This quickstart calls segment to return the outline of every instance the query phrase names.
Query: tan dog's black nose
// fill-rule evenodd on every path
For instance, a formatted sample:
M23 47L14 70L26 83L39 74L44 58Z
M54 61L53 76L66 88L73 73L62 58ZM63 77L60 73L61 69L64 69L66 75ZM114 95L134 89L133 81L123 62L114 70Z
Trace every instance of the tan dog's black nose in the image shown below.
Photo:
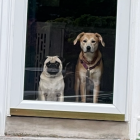
M87 51L90 51L91 47L89 46L87 46Z

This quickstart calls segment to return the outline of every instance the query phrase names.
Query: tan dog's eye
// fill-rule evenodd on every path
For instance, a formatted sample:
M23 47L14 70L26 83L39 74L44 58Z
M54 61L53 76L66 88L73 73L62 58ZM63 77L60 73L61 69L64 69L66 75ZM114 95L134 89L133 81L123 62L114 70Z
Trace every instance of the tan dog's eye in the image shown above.
M86 43L87 41L88 40L84 40L82 41Z
M93 43L95 43L94 39L92 42Z

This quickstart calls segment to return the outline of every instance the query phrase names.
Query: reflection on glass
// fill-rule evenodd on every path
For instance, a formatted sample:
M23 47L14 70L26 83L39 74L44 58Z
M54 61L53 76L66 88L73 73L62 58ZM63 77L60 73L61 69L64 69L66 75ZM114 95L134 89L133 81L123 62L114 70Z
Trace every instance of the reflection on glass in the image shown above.
M116 9L117 1L115 0L54 0L28 0L27 30L26 48L25 67L24 94L24 100L49 100L53 101L76 102L81 102L92 103L94 102L111 104L113 101L113 92L114 70L115 48L116 17ZM51 85L51 80L57 76L58 82L56 79ZM95 34L85 34L81 32L90 33L97 33ZM44 77L40 77L41 73L45 75ZM41 89L39 85L40 81L42 84ZM56 67L56 63L60 63L58 67ZM61 64L63 69L60 71ZM47 57L45 56L50 56L54 58ZM82 76L78 77L79 73ZM50 77L50 82L47 81ZM65 86L63 88L63 81ZM37 96L41 94L44 96ZM42 82L44 79L44 84ZM97 95L96 99L94 97ZM59 71L58 73L55 72Z

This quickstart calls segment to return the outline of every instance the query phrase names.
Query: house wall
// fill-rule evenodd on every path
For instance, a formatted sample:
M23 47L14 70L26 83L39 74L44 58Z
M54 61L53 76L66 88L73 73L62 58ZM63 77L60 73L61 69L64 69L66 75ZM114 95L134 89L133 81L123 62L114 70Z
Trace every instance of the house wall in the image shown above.
M131 16L130 25L129 49L129 53L128 83L127 94L128 92L127 101L128 101L127 106L127 113L128 123L124 122L117 122L97 121L77 120L59 119L41 118L19 117L7 117L6 121L6 117L8 110L7 105L9 104L10 88L7 81L10 72L10 68L8 67L8 63L5 63L7 58L10 54L8 54L8 48L12 49L11 48L12 42L9 41L11 37L12 24L10 24L12 19L11 12L11 5L16 0L0 0L0 78L1 76L0 85L0 135L4 135L5 129L7 134L12 134L10 135L18 134L25 135L27 134L34 135L38 134L44 136L44 135L48 136L75 137L82 137L87 138L88 136L92 138L126 138L130 137L130 139L135 140L139 130L140 130L140 122L136 119L140 114L139 105L140 107L140 101L139 103L140 96L139 91L140 93L140 85L139 87L140 79L140 65L139 61L140 47L139 48L140 42L140 0L131 0L130 15ZM5 121L6 123L6 130L5 127Z
M8 90L10 90L6 87L8 87L7 83L9 70L8 69L8 63L5 63L8 61L6 61L9 55L9 50L8 50L10 43L11 43L9 39L10 39L11 34L11 26L9 26L10 21L11 17L10 13L11 9L11 0L1 0L0 3L0 80L1 78L0 83L0 135L4 135L5 127L5 121L6 119L8 99L9 99L7 95L8 95Z
M136 1L131 0L131 4L130 11L131 9L130 16L130 29L129 46L129 58L128 77L128 90L127 88L128 94L128 102L127 106L128 110L129 128L130 132L129 130L130 139L135 140L138 135L139 130L140 132L140 121L138 121L138 117L140 114L140 76L140 65L139 61L140 57L140 41L139 37L140 33L140 1L138 0L134 0Z

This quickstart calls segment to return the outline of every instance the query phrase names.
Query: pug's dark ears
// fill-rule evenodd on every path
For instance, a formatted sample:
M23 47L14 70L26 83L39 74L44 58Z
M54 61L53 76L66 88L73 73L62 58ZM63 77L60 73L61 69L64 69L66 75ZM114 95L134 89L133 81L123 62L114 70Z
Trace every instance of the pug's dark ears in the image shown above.
M61 61L63 63L65 60L63 57L57 56Z
M44 56L43 59L43 63L48 57L48 56Z
M81 37L86 33L83 32L79 34L73 42L74 45L76 45L77 41L79 41Z
M43 65L45 61L45 60L49 57L45 56L43 57L41 62L42 62Z
M95 34L97 38L98 36L98 38L101 43L104 48L105 46L105 42L103 40L102 36L100 34L96 33Z

